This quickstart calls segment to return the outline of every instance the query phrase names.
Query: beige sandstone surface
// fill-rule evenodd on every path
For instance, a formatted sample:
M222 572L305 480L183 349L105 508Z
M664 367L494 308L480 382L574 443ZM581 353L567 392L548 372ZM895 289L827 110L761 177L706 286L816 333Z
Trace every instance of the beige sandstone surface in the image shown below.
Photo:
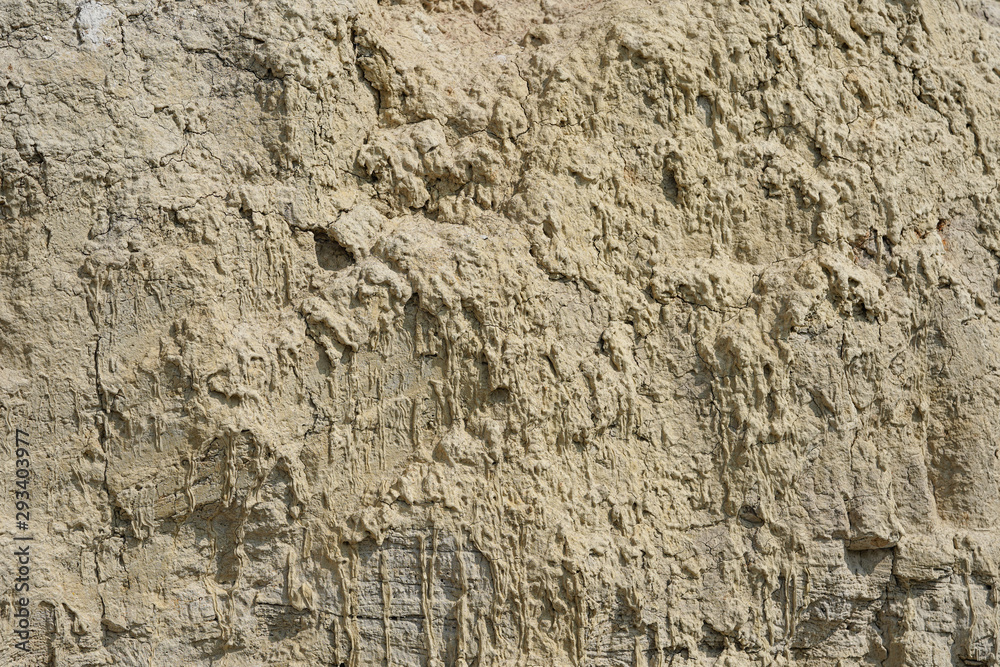
M1000 3L991 0L717 0L703 1L451 0L0 0L0 473L4 487L0 664L74 666L702 666L997 665L1000 533ZM31 651L15 647L15 429L29 433L31 456Z

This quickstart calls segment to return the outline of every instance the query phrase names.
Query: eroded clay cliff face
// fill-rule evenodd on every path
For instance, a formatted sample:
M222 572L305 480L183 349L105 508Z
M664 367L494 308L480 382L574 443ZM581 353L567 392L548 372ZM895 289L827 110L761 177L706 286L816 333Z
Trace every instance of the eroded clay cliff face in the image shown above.
M31 654L14 647L16 559L4 556L0 663L43 665L654 666L673 665L996 665L1000 441L1000 4L991 0L756 0L691 2L239 0L0 0L0 400L4 424L5 544L13 544L14 430L28 432L32 449Z

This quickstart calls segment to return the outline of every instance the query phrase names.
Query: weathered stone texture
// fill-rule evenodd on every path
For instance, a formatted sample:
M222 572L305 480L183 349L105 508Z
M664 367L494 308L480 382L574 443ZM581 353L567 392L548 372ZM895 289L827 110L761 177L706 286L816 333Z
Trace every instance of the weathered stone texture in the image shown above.
M13 647L15 560L0 556L0 665L498 666L997 665L1000 472L1000 6L995 0L713 0L701 2L554 0L0 0L0 476L12 499L15 428L29 432L32 445L32 654ZM13 500L5 500L1 527L12 545Z

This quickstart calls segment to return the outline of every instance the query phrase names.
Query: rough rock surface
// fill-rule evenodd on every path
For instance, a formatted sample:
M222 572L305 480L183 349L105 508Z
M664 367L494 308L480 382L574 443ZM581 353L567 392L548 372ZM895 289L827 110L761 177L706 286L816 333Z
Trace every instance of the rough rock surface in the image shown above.
M702 2L555 0L0 0L0 403L4 492L0 664L389 666L997 665L1000 542L1000 3L990 0L714 0ZM31 651L16 648L14 481L16 428L31 440Z

